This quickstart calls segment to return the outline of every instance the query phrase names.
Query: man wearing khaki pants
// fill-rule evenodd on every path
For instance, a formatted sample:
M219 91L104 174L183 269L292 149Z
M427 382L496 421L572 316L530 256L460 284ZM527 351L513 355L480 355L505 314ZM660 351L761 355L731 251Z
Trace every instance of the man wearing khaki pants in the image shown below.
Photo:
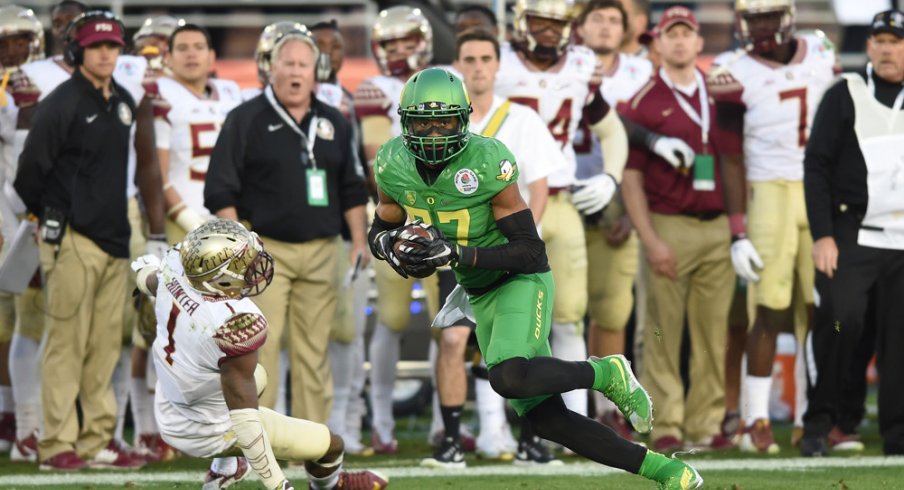
M729 232L721 190L720 176L713 158L713 142L710 137L714 111L707 94L703 76L695 65L697 54L702 50L703 40L698 34L698 23L689 9L673 7L665 11L657 28L663 65L656 76L629 102L622 115L650 131L682 139L696 152L695 160L675 166L644 148L632 147L623 181L623 193L630 217L639 234L647 260L643 267L644 280L649 292L644 339L644 368L642 381L657 404L656 423L652 435L654 451L670 452L680 448L684 438L689 445L709 449L722 449L731 445L721 434L720 425L724 412L724 366L728 313L734 282L729 250ZM685 313L689 324L691 346L690 376L693 380L686 399L679 369Z

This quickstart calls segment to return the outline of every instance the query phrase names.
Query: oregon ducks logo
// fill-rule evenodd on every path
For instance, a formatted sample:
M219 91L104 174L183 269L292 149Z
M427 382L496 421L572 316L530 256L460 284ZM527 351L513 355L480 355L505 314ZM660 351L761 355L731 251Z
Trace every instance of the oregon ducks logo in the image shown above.
M543 297L544 295L541 289L538 293L536 303L536 310L535 314L536 318L534 334L535 338L539 340L542 330L542 315Z
M410 205L414 205L416 202L416 195L414 191L406 191L405 196L406 200L409 204Z

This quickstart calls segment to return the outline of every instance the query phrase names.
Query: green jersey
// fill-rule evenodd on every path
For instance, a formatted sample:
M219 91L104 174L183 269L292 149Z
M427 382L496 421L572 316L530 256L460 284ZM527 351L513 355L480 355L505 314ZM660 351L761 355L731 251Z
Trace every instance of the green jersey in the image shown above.
M466 147L461 153L450 160L431 186L426 183L417 170L415 157L405 148L401 137L394 138L380 148L374 163L376 182L381 191L404 208L410 220L419 220L439 228L449 240L464 246L479 247L493 247L509 242L496 226L490 201L507 186L517 184L518 170L511 152L498 140L472 134ZM505 274L505 271L456 266L454 270L459 284L466 288L479 288L488 286Z

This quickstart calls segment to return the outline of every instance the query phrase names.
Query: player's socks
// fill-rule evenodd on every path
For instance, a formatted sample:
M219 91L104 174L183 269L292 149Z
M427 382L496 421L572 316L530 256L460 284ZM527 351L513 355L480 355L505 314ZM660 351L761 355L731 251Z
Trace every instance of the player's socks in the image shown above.
M441 406L441 414L445 431L445 436L448 440L450 438L456 441L460 439L460 427L461 417L463 410L463 405L457 405L455 406Z
M211 471L221 475L233 475L237 470L238 462L236 457L224 457L220 458L214 458L211 463L210 470Z
M330 490L334 488L339 481L341 470L341 466L335 468L334 472L324 477L315 477L308 472L307 476L309 480L311 488L315 490Z
M12 387L9 385L0 385L0 413L13 413L15 408Z
M117 422L113 437L117 441L123 441L123 434L125 417L129 394L131 366L131 350L123 347L113 373L112 382L114 394L117 405Z
M703 480L697 472L691 467L682 461L677 459L669 458L661 454L651 451L647 451L638 473L639 475L662 484L659 488L672 489L696 489L702 486Z
M587 359L586 344L583 337L582 327L576 323L552 323L552 333L550 341L552 354L557 358L569 361L581 361ZM587 415L587 392L582 390L566 392L562 395L567 408L583 415Z
M493 390L488 380L480 378L475 378L474 382L475 386L475 396L479 421L482 433L486 430L490 432L494 432L506 422L505 414L504 399Z
M369 351L371 364L371 404L373 412L373 425L382 443L390 443L394 424L392 412L392 396L396 375L396 365L399 359L401 332L394 332L384 325L378 324L372 337Z
M140 435L157 433L156 421L154 417L153 394L149 391L146 378L140 378L134 377L131 378L129 394L131 402L131 411L135 428L135 438L137 441Z
M327 424L330 429L335 433L342 435L346 434L346 413L348 409L351 390L353 367L352 362L354 344L335 341L329 341L329 360L331 368L333 381L333 403Z
M41 379L38 353L39 343L29 337L17 334L12 337L9 358L9 365L13 396L15 400L16 426L16 440L23 440L39 429L41 413L40 407L41 399Z
M277 412L286 415L289 413L289 404L287 398L287 390L289 370L289 366L288 353L286 349L281 349L279 356L279 364L278 385L277 398L274 409Z
M353 370L352 381L345 423L347 434L350 438L360 442L362 436L361 432L362 426L362 420L367 411L366 403L362 395L363 390L366 379L366 374L364 368L364 344L363 337L358 337L354 342L352 362Z
M806 365L805 348L804 343L799 343L796 354L795 365L795 388L794 427L803 427L803 417L806 412L808 403L807 392L807 382Z
M745 426L749 427L758 419L769 419L768 404L772 381L772 377L764 377L752 376L748 374L744 376L743 387L745 392L746 406L744 411L745 421Z

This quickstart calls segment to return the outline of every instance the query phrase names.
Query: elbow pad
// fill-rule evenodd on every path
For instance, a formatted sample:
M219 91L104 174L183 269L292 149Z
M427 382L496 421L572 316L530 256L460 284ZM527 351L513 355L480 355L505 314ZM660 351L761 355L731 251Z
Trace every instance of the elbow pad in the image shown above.
M233 410L229 412L232 423L232 429L236 436L237 442L243 454L252 468L260 477L266 488L275 488L285 480L285 476L276 460L266 433L260 418L259 409L246 408Z

